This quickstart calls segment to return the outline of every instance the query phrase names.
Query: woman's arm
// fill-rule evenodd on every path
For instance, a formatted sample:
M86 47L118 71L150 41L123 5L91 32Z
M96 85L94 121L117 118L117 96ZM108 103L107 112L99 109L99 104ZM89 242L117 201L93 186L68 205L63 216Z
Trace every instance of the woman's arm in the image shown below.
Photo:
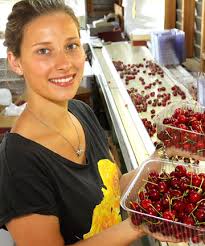
M102 232L97 234L91 238L81 241L72 245L79 246L97 246L95 245L101 246L105 246L103 245L110 246L127 246L131 244L134 241L145 235L145 234L142 229L135 227L132 223L130 219L130 217L122 222L108 229L107 229Z
M17 245L18 246L64 246L64 242L62 236L60 232L60 228L58 218L55 216L51 216L35 214L24 216L18 218L12 219L7 225L7 227ZM135 228L129 218L128 219L88 239L79 241L79 242L71 245L82 246L105 246L126 246L130 244L130 243L144 235L143 230Z

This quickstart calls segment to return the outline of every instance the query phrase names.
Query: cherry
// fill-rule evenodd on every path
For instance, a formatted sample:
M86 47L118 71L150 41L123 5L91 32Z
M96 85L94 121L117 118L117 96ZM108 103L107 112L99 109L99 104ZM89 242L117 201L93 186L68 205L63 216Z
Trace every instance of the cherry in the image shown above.
M200 186L202 182L202 178L198 176L196 176L192 178L192 184L197 187L199 187Z
M179 177L186 176L186 171L187 173L185 166L181 165L177 165L175 169L176 172L178 172L178 175Z
M175 217L175 213L172 211L166 210L168 211L163 212L163 218L169 220L174 220Z
M149 208L152 204L151 200L149 199L145 199L141 201L140 205L145 209Z
M140 211L140 207L138 203L134 201L130 202L130 207L136 211Z
M195 223L194 219L192 218L194 217L189 216L185 216L183 222L184 223L187 225L194 225Z
M159 182L158 186L159 192L164 193L166 193L168 190L168 186L166 182L162 181L160 182Z
M133 224L137 226L141 224L142 223L142 219L139 215L138 217L136 213L133 213L131 216L131 220Z
M153 171L149 173L149 177L150 177L155 180L156 179L159 177L159 173L155 171Z
M149 215L156 216L157 215L157 211L152 207L148 207L146 211Z
M146 196L146 192L141 191L141 193L140 191L138 195L140 199L140 200L144 200Z
M192 191L190 192L188 197L190 202L192 203L196 203L201 200L202 197L201 194L200 194L195 191Z
M173 204L173 209L177 211L178 213L178 211L181 212L185 209L185 203L184 205L183 201L179 200L176 200Z
M199 243L200 241L200 240L199 236L195 235L193 236L192 237L192 242L195 243Z
M160 212L164 209L163 208L160 201L156 201L156 203L155 201L153 205L157 211Z
M180 179L176 178L173 178L171 181L171 186L174 188L179 189L180 187Z
M149 183L146 183L145 187L146 191L149 191L155 189L157 186L158 185L153 183L147 182Z
M185 115L179 115L178 117L178 121L179 123L183 123L183 124L187 122L188 119L187 119Z
M180 189L183 191L187 190L188 187L190 183L190 179L187 177L182 177L180 180Z
M203 222L205 219L205 209L202 209L200 208L195 211L195 215L198 221Z
M189 215L195 208L195 204L191 203L187 203L189 204L186 204L185 209L185 213L186 211Z
M149 196L150 199L155 201L159 199L160 198L160 194L158 190L156 189L152 189L148 192Z

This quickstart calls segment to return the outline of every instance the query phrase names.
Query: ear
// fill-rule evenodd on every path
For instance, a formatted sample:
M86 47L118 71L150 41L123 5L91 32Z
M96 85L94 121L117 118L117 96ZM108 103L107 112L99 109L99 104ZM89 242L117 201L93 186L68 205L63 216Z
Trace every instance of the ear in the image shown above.
M7 54L8 61L11 68L13 72L14 72L21 76L23 75L23 71L20 61L20 59L16 57L13 53L14 52L8 51Z

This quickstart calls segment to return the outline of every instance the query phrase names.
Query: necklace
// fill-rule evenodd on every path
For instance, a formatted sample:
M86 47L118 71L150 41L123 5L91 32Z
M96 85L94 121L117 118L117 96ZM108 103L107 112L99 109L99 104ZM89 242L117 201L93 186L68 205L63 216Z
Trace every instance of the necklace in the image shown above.
M70 141L59 131L55 128L49 125L34 114L33 111L31 111L28 107L28 105L26 108L28 111L35 119L48 128L52 129L54 131L60 136L70 145L77 156L78 157L80 157L84 151L81 147L80 142L80 137L75 124L74 123L71 117L69 115L69 117L71 121L73 126L74 126L76 133L78 137L78 145L77 150Z

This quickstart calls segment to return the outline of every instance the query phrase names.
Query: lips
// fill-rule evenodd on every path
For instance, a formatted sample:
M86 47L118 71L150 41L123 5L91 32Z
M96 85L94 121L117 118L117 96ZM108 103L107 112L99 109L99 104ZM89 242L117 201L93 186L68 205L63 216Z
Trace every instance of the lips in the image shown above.
M67 76L56 78L49 79L49 82L58 86L65 87L71 85L73 82L73 80L75 76L73 75L71 76Z

